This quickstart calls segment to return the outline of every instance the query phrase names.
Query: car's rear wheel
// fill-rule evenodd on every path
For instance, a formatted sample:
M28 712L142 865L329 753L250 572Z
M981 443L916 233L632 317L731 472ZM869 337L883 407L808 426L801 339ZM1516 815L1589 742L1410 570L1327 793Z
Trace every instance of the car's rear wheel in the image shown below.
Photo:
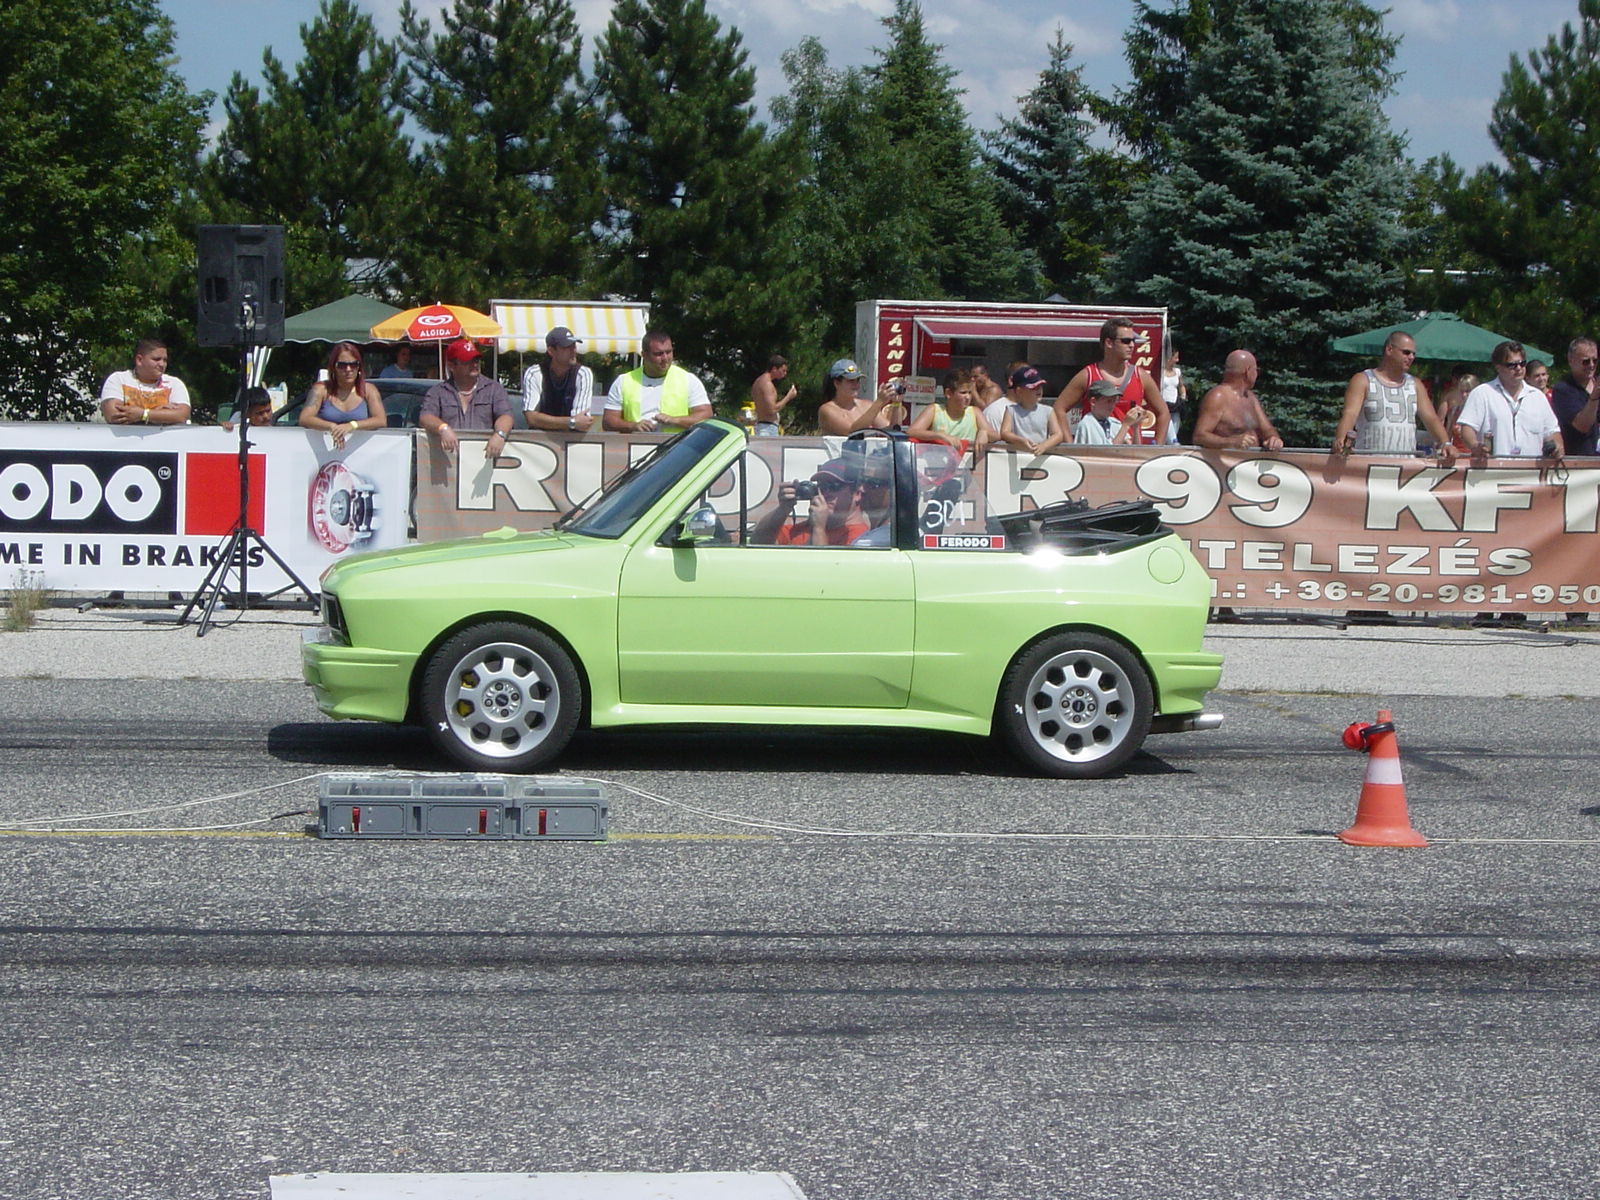
M421 706L433 741L446 755L475 770L514 772L528 770L553 760L565 749L577 724L582 705L581 682L570 657L557 643L537 630L511 622L493 622L467 628L440 646L429 661L422 679Z
M1029 648L1010 664L1002 683L997 718L1000 733L1019 758L1042 773L1064 778L1096 778L1118 770L1139 750L1149 730L1154 706L1152 684L1142 664L1125 646L1103 635L1085 632L1054 634Z

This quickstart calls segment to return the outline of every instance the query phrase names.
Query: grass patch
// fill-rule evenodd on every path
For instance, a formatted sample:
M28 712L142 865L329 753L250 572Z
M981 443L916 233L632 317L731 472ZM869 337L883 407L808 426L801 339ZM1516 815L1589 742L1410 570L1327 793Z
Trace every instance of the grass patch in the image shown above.
M44 607L48 594L41 584L42 574L19 570L7 592L7 608L3 623L4 630L8 632L24 632L33 629L39 610Z

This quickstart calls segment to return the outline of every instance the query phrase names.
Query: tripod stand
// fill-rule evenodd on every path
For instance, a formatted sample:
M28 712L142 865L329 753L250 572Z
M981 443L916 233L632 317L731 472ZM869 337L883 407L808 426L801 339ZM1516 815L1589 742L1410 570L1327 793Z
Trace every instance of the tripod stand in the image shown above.
M255 343L256 320L254 297L247 292L242 300L238 319L239 371L235 408L239 439L238 460L239 490L239 509L234 528L195 594L191 597L179 619L179 624L186 624L197 607L203 608L196 637L204 637L213 623L213 614L226 589L225 584L230 573L237 572L238 582L234 604L242 611L250 606L248 575L252 553L258 550L273 562L291 582L261 597L263 601L297 589L305 595L309 605L314 608L318 602L310 589L251 524L249 511L250 477L247 406L244 400L251 348Z

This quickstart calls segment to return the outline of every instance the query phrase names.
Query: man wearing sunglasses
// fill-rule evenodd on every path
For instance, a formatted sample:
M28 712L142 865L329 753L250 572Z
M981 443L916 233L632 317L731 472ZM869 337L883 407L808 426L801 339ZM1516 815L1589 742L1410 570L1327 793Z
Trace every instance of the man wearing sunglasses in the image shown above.
M1516 341L1501 342L1491 354L1496 378L1478 386L1468 396L1456 424L1464 445L1475 458L1489 453L1497 457L1546 457L1560 461L1565 451L1557 419L1543 393L1525 383L1527 356L1524 347Z
M1419 416L1434 441L1435 453L1445 466L1454 461L1454 450L1425 384L1410 373L1417 354L1415 339L1398 329L1388 335L1378 364L1351 377L1347 385L1343 410L1334 435L1333 448L1335 454L1414 454L1416 447L1416 423Z
M1131 408L1141 405L1157 415L1155 424L1135 438L1142 444L1164 445L1171 416L1152 373L1133 362L1135 350L1141 340L1132 326L1121 320L1112 317L1100 329L1102 360L1097 364L1091 364L1075 374L1057 398L1054 407L1063 429L1070 428L1069 415L1089 413L1087 394L1090 384L1106 379L1118 386L1120 394L1111 414L1119 420Z
M1592 456L1600 452L1600 445L1597 441L1597 418L1600 414L1600 374L1597 370L1597 342L1590 337L1578 337L1570 343L1568 353L1569 377L1556 385L1551 403L1559 423L1563 441L1568 453L1573 455Z

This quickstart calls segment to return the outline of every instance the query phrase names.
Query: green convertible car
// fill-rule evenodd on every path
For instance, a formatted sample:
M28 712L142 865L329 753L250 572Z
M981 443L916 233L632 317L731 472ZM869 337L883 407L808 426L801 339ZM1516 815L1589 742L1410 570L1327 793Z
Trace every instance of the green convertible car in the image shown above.
M302 669L322 711L334 717L421 724L444 754L474 770L525 771L556 760L580 725L785 725L818 728L908 728L996 736L1036 771L1060 777L1094 777L1118 770L1149 734L1214 727L1222 718L1202 712L1205 694L1219 682L1221 658L1201 648L1211 582L1182 542L1144 501L1090 508L1075 500L996 517L953 448L881 432L853 435L830 460L826 450L749 440L737 426L711 419L660 445L547 531L512 532L355 556L332 567L322 581L323 625L305 635Z

